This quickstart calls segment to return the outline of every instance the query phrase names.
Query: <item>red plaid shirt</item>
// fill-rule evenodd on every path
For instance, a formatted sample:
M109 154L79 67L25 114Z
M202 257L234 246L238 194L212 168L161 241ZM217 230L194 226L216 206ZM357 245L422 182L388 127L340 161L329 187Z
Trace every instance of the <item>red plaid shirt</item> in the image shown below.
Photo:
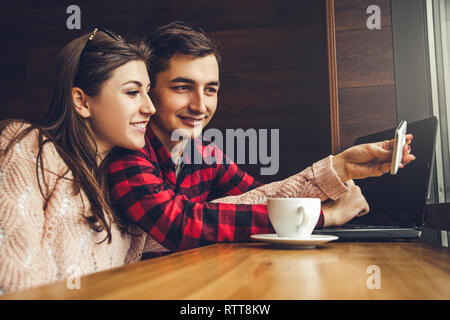
M231 242L248 241L251 234L274 233L274 229L269 222L266 205L208 203L209 200L231 195L238 195L262 185L231 161L221 161L223 153L214 143L196 140L193 152L203 152L196 155L208 153L215 158L217 163L207 164L203 160L201 164L192 164L186 150L184 154L185 164L176 178L175 166L169 153L149 127L146 136L146 146L138 151L119 149L115 150L109 168L111 197L116 210L127 215L155 240L172 251L183 250L217 242ZM323 225L323 214L321 214L318 226Z

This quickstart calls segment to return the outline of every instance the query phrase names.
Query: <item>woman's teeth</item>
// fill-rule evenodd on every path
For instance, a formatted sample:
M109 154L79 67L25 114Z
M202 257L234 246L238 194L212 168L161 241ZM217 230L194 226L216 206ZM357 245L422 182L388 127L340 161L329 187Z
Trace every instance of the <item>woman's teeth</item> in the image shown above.
M145 129L147 124L148 123L131 123L131 125L139 128Z

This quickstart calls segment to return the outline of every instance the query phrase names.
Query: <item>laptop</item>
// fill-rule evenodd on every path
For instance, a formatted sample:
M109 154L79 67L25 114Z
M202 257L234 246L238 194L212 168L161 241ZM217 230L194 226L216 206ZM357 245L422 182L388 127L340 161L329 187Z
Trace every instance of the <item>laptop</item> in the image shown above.
M315 230L313 234L328 235L337 235L340 240L380 240L403 239L419 239L421 235L419 228L424 225L425 209L430 190L438 121L436 117L432 117L407 124L407 133L411 133L414 137L411 146L412 154L416 155L416 159L393 175L387 173L380 177L355 180L355 184L359 186L369 205L371 212L361 217L357 217L339 228L325 228L321 230ZM355 139L355 145L393 139L397 128L386 130Z

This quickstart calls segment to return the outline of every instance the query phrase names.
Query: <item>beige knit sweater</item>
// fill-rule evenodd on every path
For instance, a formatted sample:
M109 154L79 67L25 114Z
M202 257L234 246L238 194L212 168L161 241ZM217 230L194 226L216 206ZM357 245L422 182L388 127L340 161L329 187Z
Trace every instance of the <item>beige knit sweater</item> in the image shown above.
M136 230L141 236L133 237L122 234L113 222L111 229L112 235L111 245L106 241L96 244L105 238L106 230L100 233L93 231L81 215L90 215L90 204L84 192L73 194L72 181L73 177L70 171L65 175L66 179L58 179L57 174L61 175L66 171L67 166L57 152L54 145L50 143L45 144L43 151L44 175L48 185L48 190L41 184L46 195L52 192L45 209L43 198L39 189L36 173L37 139L37 130L34 130L12 148L0 162L0 293L23 289L47 283L88 274L120 266L140 260L145 241L145 234ZM0 138L0 149L4 150L8 142L22 127L22 123L14 123L5 128Z
M328 156L302 171L294 175L283 180L270 183L237 196L230 196L214 200L213 202L241 204L266 204L268 198L319 198L323 201L330 199L334 200L338 199L349 191L348 186L342 182L333 167L333 156Z

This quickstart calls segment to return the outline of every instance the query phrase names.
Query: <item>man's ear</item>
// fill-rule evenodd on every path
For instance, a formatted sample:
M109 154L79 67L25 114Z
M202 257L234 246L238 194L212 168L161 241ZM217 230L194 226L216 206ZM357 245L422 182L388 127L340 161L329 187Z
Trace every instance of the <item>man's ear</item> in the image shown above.
M72 90L72 100L76 111L81 117L86 119L91 117L91 110L89 104L87 95L83 92L83 90L77 87L73 87Z

